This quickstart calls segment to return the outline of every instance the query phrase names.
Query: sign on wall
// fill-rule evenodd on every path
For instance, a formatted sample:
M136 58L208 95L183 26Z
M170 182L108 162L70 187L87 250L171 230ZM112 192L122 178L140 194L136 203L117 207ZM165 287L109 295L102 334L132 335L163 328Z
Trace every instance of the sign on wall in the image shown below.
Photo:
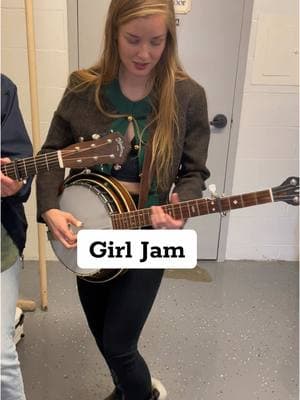
M191 10L191 6L192 0L174 0L175 13L178 14L186 14Z

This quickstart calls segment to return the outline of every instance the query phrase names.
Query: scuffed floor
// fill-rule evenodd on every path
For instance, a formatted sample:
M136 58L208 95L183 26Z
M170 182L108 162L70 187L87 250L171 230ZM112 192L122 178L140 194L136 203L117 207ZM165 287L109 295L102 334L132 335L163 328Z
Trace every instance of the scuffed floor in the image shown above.
M152 375L162 380L168 391L170 400L298 400L298 263L284 262L226 262L222 263L204 262L194 271L166 271L158 297L142 334L140 349L151 369ZM48 267L48 311L37 310L25 316L25 337L18 343L18 348L28 400L101 400L111 391L112 385L108 371L89 331L78 300L74 276L57 262L49 262ZM22 274L21 297L35 300L40 306L38 266L36 262L27 262Z

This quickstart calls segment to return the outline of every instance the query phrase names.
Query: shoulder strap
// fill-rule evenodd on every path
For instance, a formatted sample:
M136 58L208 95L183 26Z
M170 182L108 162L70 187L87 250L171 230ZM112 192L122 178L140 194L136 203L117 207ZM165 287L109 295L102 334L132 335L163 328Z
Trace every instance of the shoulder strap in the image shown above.
M152 151L153 133L150 137L146 146L145 153L144 161L142 170L139 196L138 209L140 209L144 208L149 190L153 174L152 168L150 168L152 156Z

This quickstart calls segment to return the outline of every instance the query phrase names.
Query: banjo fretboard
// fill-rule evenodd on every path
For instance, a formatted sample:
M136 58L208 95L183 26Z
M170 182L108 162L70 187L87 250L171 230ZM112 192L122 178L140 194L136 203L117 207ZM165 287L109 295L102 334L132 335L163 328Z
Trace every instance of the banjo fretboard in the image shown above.
M170 204L162 206L164 211L176 219L185 219L193 217L216 213L222 213L236 209L269 203L274 201L273 194L271 189L265 190L238 195L210 199L204 198L181 202L176 204ZM145 226L151 225L151 209L149 208L112 215L112 221L114 229L134 229Z

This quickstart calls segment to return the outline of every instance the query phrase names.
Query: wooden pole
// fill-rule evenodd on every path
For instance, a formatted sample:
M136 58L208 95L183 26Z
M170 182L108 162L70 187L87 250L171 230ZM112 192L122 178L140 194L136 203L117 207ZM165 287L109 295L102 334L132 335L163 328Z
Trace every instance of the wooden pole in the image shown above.
M30 311L35 311L36 307L36 305L34 301L25 299L19 299L17 303L17 307L21 308L22 310L22 311L26 312Z
M26 27L27 39L28 65L29 72L30 92L31 113L32 125L32 135L34 152L36 153L40 147L40 128L39 115L38 98L37 81L36 62L35 41L34 28L33 7L32 0L25 0ZM45 250L45 230L44 225L38 224L38 240L39 262L40 284L40 290L41 306L42 310L47 310L48 305L47 284L47 276Z

